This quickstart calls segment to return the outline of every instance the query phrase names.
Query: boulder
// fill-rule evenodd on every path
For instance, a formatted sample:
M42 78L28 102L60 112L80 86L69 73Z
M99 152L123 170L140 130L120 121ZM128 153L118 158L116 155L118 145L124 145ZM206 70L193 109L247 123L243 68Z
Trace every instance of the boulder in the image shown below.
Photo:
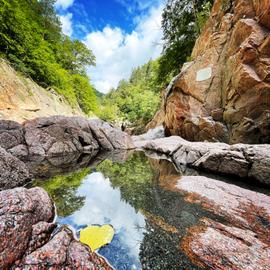
M177 136L172 136L170 137L152 140L144 140L134 141L135 146L138 148L163 154L167 155L173 161L180 171L182 166L188 166L197 169L203 169L214 173L231 175L243 178L250 178L267 185L270 185L270 144L258 145L249 145L241 144L229 145L224 143L198 142L189 142Z
M190 141L220 141L232 144L239 143L257 144L270 142L270 49L270 22L269 24L270 2L266 0L261 1L257 0L240 0L230 1L216 0L210 17L193 50L192 57L193 61L185 65L179 75L172 80L164 95L162 108L164 119L165 130L167 135L178 135Z
M57 269L87 269L91 270L98 269L112 269L104 259L98 255L90 251L88 247L74 239L72 231L65 227L61 227L56 232L56 224L51 223L55 216L54 204L46 192L40 188L33 188L28 190L24 188L17 188L0 192L0 269L46 269L50 268Z
M269 269L270 261L270 250L269 245L259 239L258 238L256 233L249 230L242 229L232 226L227 226L209 219L202 219L202 224L189 229L189 234L182 240L181 245L182 248L191 259L193 263L203 268L218 270L228 269L247 270L254 270L252 269L264 270Z
M90 147L94 150L99 148L98 143L93 137L87 121L84 117L75 117L53 116L54 117L38 118L24 123L25 133L25 140L29 150L29 154L35 156L35 155L42 156L51 156L64 155L70 153L79 152L83 152L84 148L85 147L89 148Z
M24 188L16 188L14 189L0 192L0 268L3 269L11 265L25 253L31 238L32 232L32 226L42 221L47 222L52 222L54 215L54 207L53 203L45 191L40 188L35 188L28 190Z
M127 134L119 129L116 128L111 125L110 124L99 119L92 119L88 121L92 132L102 148L107 150L120 149L126 150L129 149L134 149L134 146L131 137Z
M16 261L14 265L11 269L27 269L31 270L40 269L46 269L50 268L57 269L68 269L103 270L108 270L112 269L104 259L96 254L91 252L89 248L81 243L75 240L72 231L66 227L62 227L47 243L42 246L31 253L23 257L23 259Z
M13 156L4 149L0 147L0 190L12 188L23 185L32 178L27 167L24 163L17 158Z
M19 124L19 123L12 121L4 120L0 120L0 147L4 148L6 150L16 147L25 143L24 140L24 131L22 125Z
M125 133L115 128L109 124L99 119L91 120L81 117L52 116L50 117L38 118L24 123L25 135L25 139L29 152L29 156L56 156L74 153L76 152L83 153L91 153L98 149L112 150L115 149L129 149L134 148L131 138Z

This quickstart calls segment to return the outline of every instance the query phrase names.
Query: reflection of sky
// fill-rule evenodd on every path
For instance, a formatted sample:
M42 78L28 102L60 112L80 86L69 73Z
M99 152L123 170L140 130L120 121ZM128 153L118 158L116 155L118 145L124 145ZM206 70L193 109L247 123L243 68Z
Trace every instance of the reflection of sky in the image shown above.
M77 191L77 196L85 196L85 201L84 206L69 217L59 218L59 222L73 226L76 230L87 225L100 224L98 225L110 224L114 227L116 234L111 244L106 247L100 249L99 253L105 256L112 264L117 269L140 269L139 256L139 251L141 240L142 242L145 223L144 217L141 213L136 213L135 209L127 203L121 200L121 193L119 189L113 189L108 178L107 180L101 173L95 172L86 177Z

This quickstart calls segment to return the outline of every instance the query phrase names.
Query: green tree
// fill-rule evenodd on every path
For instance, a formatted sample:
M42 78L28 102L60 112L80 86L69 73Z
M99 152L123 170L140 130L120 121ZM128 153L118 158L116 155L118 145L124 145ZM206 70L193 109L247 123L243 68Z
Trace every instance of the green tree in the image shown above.
M162 82L166 82L172 77L178 74L182 65L190 56L195 43L196 39L202 30L206 21L209 16L211 6L214 0L168 0L166 5L163 11L162 18L163 39L164 39L163 53L160 59L159 80Z
M40 180L36 180L33 182L33 186L39 186L45 189L49 193L56 205L57 210L57 214L62 217L68 216L72 214L83 206L85 198L76 194L78 188L85 177L90 173L90 169L86 168L70 174L61 176L56 176L49 180L44 181L44 179Z
M86 75L86 70L87 66L95 64L95 58L92 52L80 40L72 40L61 32L61 26L59 18L54 9L55 0L0 0L0 56L9 60L16 69L33 79L42 86L47 87L52 87L66 98L72 106L80 105L84 112L89 113L89 111L97 108L96 103L95 92Z
M142 127L150 120L151 120L158 108L160 103L159 93L161 89L161 85L157 81L158 72L159 68L158 61L151 61L146 64L133 70L129 80L123 80L119 82L117 89L113 90L107 95L103 97L101 111L99 115L102 118L106 120L118 120L130 122L132 125ZM112 105L114 106L112 110Z

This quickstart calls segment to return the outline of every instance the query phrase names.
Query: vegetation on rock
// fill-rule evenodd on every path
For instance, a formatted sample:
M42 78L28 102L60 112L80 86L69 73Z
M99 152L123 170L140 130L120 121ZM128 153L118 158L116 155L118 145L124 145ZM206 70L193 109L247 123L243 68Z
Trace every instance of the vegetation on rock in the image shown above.
M65 96L71 105L79 104L86 114L96 109L96 98L93 86L89 83L89 79L86 75L86 66L95 64L95 58L92 52L79 40L72 40L61 32L61 25L54 7L55 0L0 0L0 56L9 60L15 68L24 74L32 78L41 85L45 87L52 87L59 93Z
M213 0L168 0L163 12L162 17L163 41L164 39L163 53L159 61L160 62L159 69L159 80L163 82L170 79L179 73L181 67L186 61L190 60L190 56L196 40L203 28L210 14L211 7L213 3Z

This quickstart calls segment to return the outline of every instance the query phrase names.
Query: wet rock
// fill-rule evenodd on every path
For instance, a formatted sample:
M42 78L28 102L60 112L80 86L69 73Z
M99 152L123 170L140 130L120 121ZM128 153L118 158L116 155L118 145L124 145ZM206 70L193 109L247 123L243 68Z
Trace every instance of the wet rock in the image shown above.
M202 169L216 173L238 176L243 178L248 177L267 185L270 185L270 145L246 145L242 144L230 145L223 143L199 142L190 142L176 136L147 141L135 141L134 143L137 148L148 150L168 155L180 170L182 165L191 167L197 169Z
M23 185L24 184L29 180L30 180L31 176L27 167L24 163L12 155L2 148L0 146L0 190L11 188L12 188Z
M54 208L53 203L46 192L40 188L35 188L28 190L24 188L16 188L14 189L0 192L0 268L4 269L12 264L23 255L26 251L32 235L32 226L42 221L48 222L52 221L54 214Z
M270 142L270 115L269 111L270 105L270 63L269 59L270 55L269 47L270 43L269 33L270 29L270 4L268 0L241 0L231 1L215 0L211 15L193 50L192 57L194 61L184 65L179 75L173 79L165 93L161 110L159 114L163 116L166 131L166 135L178 135L190 141L220 141L232 144L239 143L257 144Z
M227 226L209 219L203 219L201 225L189 229L189 234L182 240L181 247L185 250L187 255L191 258L194 263L204 268L218 270L216 269L254 270L252 269L265 270L270 269L270 250L269 245L260 240L255 232L238 228L233 226Z

